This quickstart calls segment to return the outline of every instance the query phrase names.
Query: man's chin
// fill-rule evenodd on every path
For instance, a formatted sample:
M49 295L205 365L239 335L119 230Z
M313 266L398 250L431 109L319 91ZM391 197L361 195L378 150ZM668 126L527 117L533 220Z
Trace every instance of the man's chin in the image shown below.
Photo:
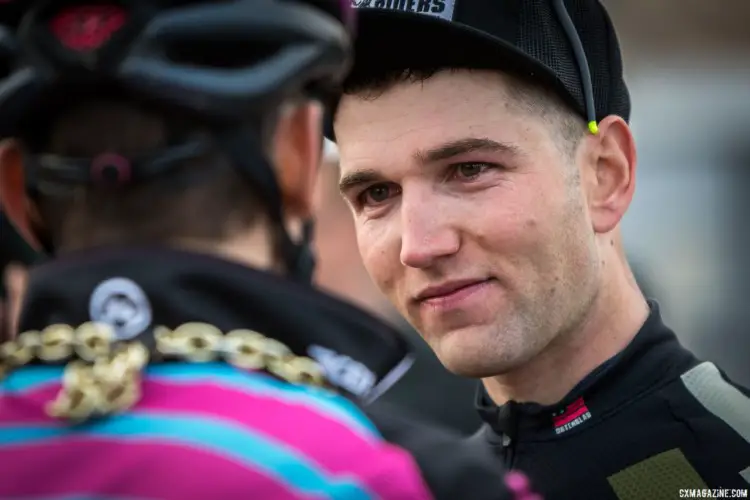
M497 362L497 360L489 360L486 353L479 352L473 353L459 350L458 352L437 353L438 358L445 368L454 375L466 378L480 379L500 375L512 370L514 366L512 363Z
M468 361L458 361L456 362L444 363L445 368L454 375L465 378L478 379L483 379L498 376L512 371L514 367L502 365L484 366L482 364Z
M437 357L446 369L453 374L462 377L480 379L501 375L511 372L523 364L525 360L523 356L519 356L511 349L504 352L496 349L488 349L485 343L466 342L466 338L462 339L456 338L451 339L445 338L440 346L433 346Z

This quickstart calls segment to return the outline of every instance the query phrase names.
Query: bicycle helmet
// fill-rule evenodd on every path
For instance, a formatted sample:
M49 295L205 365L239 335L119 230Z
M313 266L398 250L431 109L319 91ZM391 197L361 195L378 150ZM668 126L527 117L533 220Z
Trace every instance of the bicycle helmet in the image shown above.
M311 223L301 242L293 242L281 223L283 208L279 189L272 167L263 154L280 104L291 95L304 95L323 98L334 93L350 66L354 14L347 0L108 0L48 1L6 0L0 4L0 137L20 137L25 143L34 145L41 123L76 98L111 91L147 103L180 110L200 118L210 129L210 138L169 145L145 158L126 158L112 152L93 158L72 158L31 152L24 165L28 195L62 192L79 185L117 187L168 174L184 161L206 153L208 148L220 148L259 192L273 221L282 225L282 256L291 276L309 282L314 264L310 249ZM37 235L47 253L54 253L54 245L46 235Z

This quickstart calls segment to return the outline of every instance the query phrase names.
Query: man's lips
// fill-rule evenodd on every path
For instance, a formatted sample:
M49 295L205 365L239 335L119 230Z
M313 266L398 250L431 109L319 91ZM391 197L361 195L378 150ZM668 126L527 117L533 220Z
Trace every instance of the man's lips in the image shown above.
M485 278L483 279L471 279L455 280L428 287L419 292L415 297L415 301L419 303L434 302L445 299L471 288L488 282L490 279Z

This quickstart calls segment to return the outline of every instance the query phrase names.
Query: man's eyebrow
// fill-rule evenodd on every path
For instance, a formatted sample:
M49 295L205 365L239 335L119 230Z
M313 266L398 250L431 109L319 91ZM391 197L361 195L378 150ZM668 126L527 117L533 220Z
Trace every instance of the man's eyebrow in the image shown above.
M499 142L486 138L472 138L470 137L448 142L426 151L419 151L414 154L415 158L422 164L434 163L447 160L460 155L474 152L503 153L515 155L519 155L520 153L517 147L511 144Z
M382 176L375 170L368 169L366 170L360 170L349 173L343 176L342 177L339 182L339 189L342 194L345 194L350 191L355 187L360 185L373 183L382 180Z
M473 152L504 153L516 156L520 155L520 151L515 145L499 142L486 138L473 138L469 137L448 142L428 150L415 152L414 156L420 164L428 164L447 160L456 156ZM356 186L378 182L383 180L382 175L375 170L366 169L351 172L343 176L339 182L339 189L342 194L349 192Z

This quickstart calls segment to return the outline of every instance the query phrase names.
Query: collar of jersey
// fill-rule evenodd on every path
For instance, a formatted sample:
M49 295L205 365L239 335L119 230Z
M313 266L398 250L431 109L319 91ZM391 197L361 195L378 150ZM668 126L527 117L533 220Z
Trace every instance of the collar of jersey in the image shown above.
M407 342L398 331L361 310L308 286L289 281L278 275L253 269L233 262L206 255L162 248L101 248L64 255L32 269L20 325L20 331L40 330L51 324L61 323L78 325L92 320L89 309L92 293L98 285L111 278L125 278L134 282L145 292L152 314L152 326L176 327L187 322L202 322L211 324L225 332L236 329L252 329L284 343L297 355L310 356L312 351L327 353L329 363L324 369L337 371L354 386L363 387L361 377L373 378L367 390L356 394L340 386L343 392L365 401L373 400L406 371L412 360Z
M490 441L501 443L503 436L512 440L531 441L558 439L583 432L604 421L644 395L675 379L695 360L689 352L681 347L674 333L662 321L658 304L654 301L649 301L650 315L636 336L624 350L598 367L578 384L557 404L545 406L532 403L519 403L512 401L500 406L494 404L480 384L477 391L475 404L482 419L487 425L486 430ZM560 434L555 433L553 416L581 398L591 416L587 421Z

